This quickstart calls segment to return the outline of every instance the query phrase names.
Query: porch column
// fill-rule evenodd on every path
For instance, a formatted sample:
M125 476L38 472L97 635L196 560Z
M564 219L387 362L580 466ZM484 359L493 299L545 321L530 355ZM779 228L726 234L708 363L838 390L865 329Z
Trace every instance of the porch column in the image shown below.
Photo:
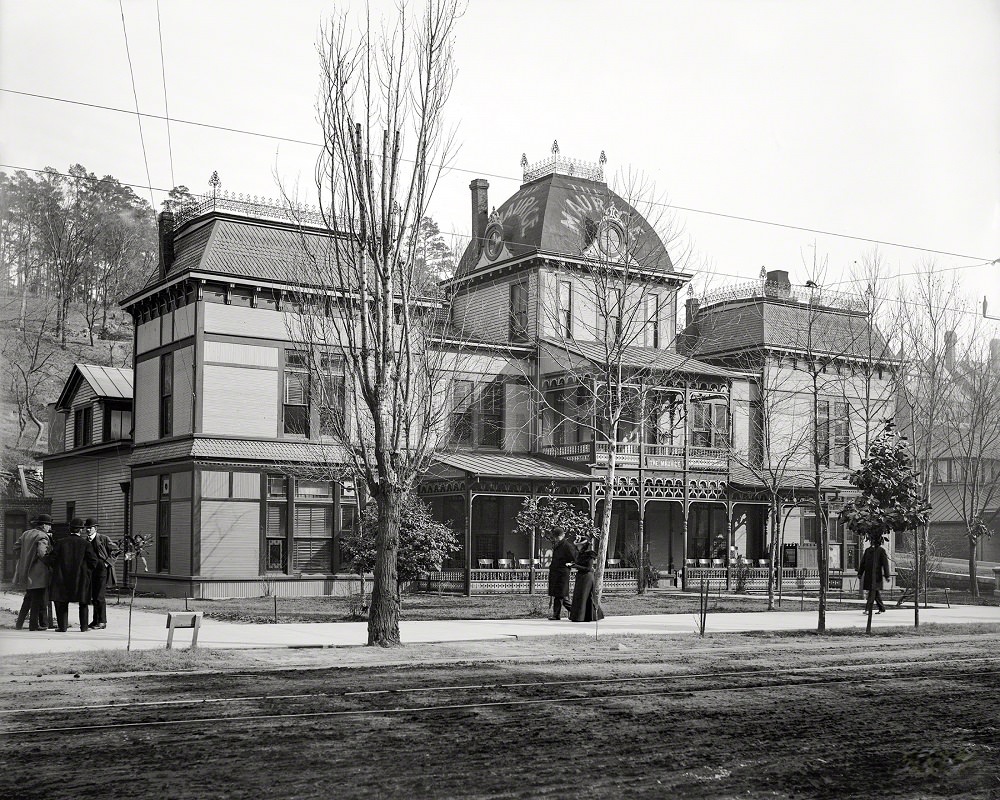
M466 596L471 598L472 592L472 588L471 584L472 580L472 557L471 553L472 537L472 505L474 497L469 483L466 489L466 514L465 547L465 572Z

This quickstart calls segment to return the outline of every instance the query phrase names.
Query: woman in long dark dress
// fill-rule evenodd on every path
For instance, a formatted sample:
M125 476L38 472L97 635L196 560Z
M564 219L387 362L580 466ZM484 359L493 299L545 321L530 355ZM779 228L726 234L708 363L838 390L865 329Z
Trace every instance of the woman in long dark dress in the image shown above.
M570 616L570 620L574 622L588 622L603 619L604 614L596 598L594 578L594 566L597 558L597 554L593 547L592 540L588 538L581 543L579 551L573 567L577 571Z

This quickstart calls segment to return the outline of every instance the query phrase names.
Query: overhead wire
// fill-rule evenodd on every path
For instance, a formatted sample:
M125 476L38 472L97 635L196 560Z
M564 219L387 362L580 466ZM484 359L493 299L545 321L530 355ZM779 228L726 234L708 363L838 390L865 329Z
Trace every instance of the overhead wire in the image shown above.
M172 149L172 144L168 97L165 75L165 70L162 29L160 10L160 1L156 0L157 21L161 70L161 78L163 89L168 150L171 180L173 186L177 185L175 177Z
M778 227L821 235L858 241L952 257L990 262L988 258L867 237L859 236L792 224L656 201L650 201L648 205L756 224ZM320 148L320 143L274 134L190 120L174 118L173 122L232 133L269 139ZM124 109L58 97L0 87L0 92L8 93L121 113L134 113ZM444 171L458 172L518 182L523 179L514 176L455 166L440 165ZM170 121L168 116L146 113L142 113L145 117Z
M119 0L119 4L123 30L126 53L128 62L135 106L135 113L137 121L142 152L146 175L148 184L152 183L149 169L147 153L144 138L142 123L137 94L134 71L129 48L127 29L122 0ZM151 204L155 209L155 201L152 188L150 186L150 196Z

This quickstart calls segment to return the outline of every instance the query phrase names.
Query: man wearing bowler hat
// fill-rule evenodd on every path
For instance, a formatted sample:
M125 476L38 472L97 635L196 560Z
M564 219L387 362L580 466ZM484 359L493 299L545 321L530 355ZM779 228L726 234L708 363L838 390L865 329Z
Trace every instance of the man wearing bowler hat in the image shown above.
M50 576L50 570L45 560L52 548L51 536L52 520L48 514L41 513L32 519L33 527L25 531L14 546L13 553L17 560L14 577L14 588L25 590L25 595L15 623L15 629L22 629L25 619L29 618L29 630L44 630L51 625L48 600Z
M63 632L68 631L68 606L71 601L79 604L79 618L81 631L88 631L89 611L88 606L91 601L90 579L97 562L97 558L89 541L83 533L83 519L73 518L70 524L70 535L55 541L51 556L52 572L51 593L56 609L58 631Z
M114 560L117 555L117 549L109 537L98 532L98 520L94 518L87 518L84 525L86 535L97 559L97 563L91 574L91 603L94 609L90 630L107 628L106 607L106 588L110 578L112 583L116 583L114 575Z

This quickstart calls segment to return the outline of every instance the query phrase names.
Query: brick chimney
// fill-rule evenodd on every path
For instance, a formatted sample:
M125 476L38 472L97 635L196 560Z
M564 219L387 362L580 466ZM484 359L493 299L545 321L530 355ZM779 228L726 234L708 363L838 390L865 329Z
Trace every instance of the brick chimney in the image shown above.
M475 251L478 255L482 251L489 214L488 205L488 190L489 184L487 180L478 177L470 182L471 198L472 220L471 234L473 243L477 246Z
M173 240L174 224L174 216L171 211L165 210L158 216L158 230L159 260L160 264L159 273L161 278L165 278L174 260L174 244Z
M955 366L955 356L957 337L955 330L950 330L945 333L944 339L945 355L945 365L947 369L952 370Z
M700 308L700 299L697 297L692 295L687 298L685 302L686 320L686 324L689 326L694 323Z
M768 270L766 273L766 282L779 288L784 293L790 292L791 286L788 270Z

